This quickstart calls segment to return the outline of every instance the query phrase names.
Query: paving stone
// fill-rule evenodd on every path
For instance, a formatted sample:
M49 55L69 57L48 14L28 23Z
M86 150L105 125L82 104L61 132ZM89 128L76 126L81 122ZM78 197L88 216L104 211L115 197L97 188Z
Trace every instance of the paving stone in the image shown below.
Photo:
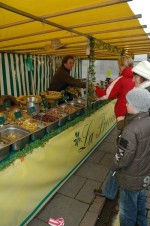
M79 176L91 179L96 180L100 182L102 182L105 178L107 175L109 170L106 166L102 165L95 164L87 162L86 162L76 171L75 175L79 175Z
M97 197L96 195L96 197L91 205L89 209L89 212L94 212L100 214L101 211L104 205L106 199L103 197Z
M150 197L150 190L146 190L146 196L149 197Z
M112 164L114 155L109 153L106 153L102 159L101 162L101 164L109 166Z
M149 218L150 220L150 210L148 210L147 213L147 218Z
M147 219L147 226L150 226L150 219Z
M36 218L35 218L28 224L26 225L29 226L47 226L48 224L48 223L40 220Z
M117 150L117 145L113 144L111 144L108 142L103 142L105 143L101 143L99 147L100 150L105 152L106 154L106 152L110 153L115 154Z
M147 197L146 200L147 203L150 203L150 197Z
M87 212L87 213L83 219L80 225L81 226L94 226L97 220L98 216L98 214L96 213L91 212Z
M146 202L146 208L150 210L150 203Z
M47 205L39 214L37 217L38 217L38 219L48 222L49 218L51 217L55 219L60 217L64 218L65 224L65 226L79 226L79 224L83 218L83 217L86 213L89 207L89 205L87 204L71 198L60 194L56 194L56 195Z
M103 141L111 143L115 145L116 145L116 143L117 133L116 135L112 135L111 133L106 137L107 138Z
M87 162L98 163L96 164L100 163L100 162L103 157L105 153L105 152L102 151L98 149L96 149L89 157L87 160Z
M69 197L75 198L75 197L79 191L83 186L86 180L87 179L76 175L72 175L74 176L71 176L67 182L58 190L58 194L59 193L63 194Z
M98 189L100 187L101 183L90 179L88 179L85 183L84 185L79 192L76 197L76 199L86 203L89 203L90 204L93 200L95 196L94 191L94 189Z
M117 127L115 127L110 133L110 135L117 136ZM107 137L106 138L107 140Z

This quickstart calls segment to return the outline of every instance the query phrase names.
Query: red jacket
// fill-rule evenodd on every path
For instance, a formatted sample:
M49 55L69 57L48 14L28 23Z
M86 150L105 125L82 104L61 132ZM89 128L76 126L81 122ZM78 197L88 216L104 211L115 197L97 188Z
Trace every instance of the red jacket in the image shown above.
M134 82L132 81L133 77L132 70L131 72L132 66L125 68L119 77L112 82L106 89L96 88L96 93L98 97L102 97L101 99L105 100L106 99L113 99L117 98L117 102L116 102L114 111L115 111L116 118L118 121L123 119L125 115L127 110L126 107L126 95L134 86Z

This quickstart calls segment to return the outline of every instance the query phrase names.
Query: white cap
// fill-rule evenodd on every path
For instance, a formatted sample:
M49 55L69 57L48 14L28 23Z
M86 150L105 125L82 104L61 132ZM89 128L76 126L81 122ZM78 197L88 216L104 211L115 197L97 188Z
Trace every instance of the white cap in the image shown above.
M133 72L141 76L142 77L146 78L146 79L150 80L150 63L147 61L141 61L141 62L137 64L137 65L133 67L132 72Z

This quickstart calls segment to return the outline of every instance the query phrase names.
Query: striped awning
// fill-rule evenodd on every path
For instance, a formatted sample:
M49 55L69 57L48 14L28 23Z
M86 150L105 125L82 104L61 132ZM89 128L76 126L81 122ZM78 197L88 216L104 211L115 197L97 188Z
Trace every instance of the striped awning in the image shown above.
M0 25L1 29L0 46L1 51L9 52L51 55L61 55L72 54L79 58L85 58L88 45L88 41L90 37L94 37L95 40L101 44L95 49L95 58L114 58L118 57L118 52L115 48L119 50L124 49L129 55L150 53L150 40L147 33L142 29L147 26L145 24L141 25L138 19L143 15L134 15L127 2L131 0L77 0L73 1L67 0L64 1L60 0L43 0L45 1L37 0L28 0L24 1L12 0L2 0L0 13L1 17ZM113 49L114 51L109 51Z

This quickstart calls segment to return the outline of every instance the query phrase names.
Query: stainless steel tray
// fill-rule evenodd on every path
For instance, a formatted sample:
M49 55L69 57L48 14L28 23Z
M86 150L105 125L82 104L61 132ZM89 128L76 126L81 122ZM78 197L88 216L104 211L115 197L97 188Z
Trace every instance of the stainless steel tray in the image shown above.
M73 101L76 103L81 105L84 106L86 105L86 100L84 99L74 99Z
M67 104L62 104L64 105L60 105L58 108L58 110L62 111L63 113L67 113L68 115L68 119L69 121L74 119L76 116L80 114L80 109L74 106ZM67 112L66 109L67 108L69 107L74 108L75 111L71 112Z
M4 140L1 136L0 138L0 161L4 159L9 155L10 151L10 147L9 143L5 138Z
M38 130L37 130L34 132L30 134L30 137L31 141L34 141L38 139L42 139L46 132L46 126L44 125L43 127L42 124L40 128L40 126L38 126Z
M7 125L1 128L0 129L1 137L4 139L8 140L8 141L10 145L10 149L16 151L17 151L25 147L25 146L28 142L29 140L30 132L27 130L15 125Z
M76 109L76 114L77 116L85 112L85 106L84 106L73 101L70 102L69 103L68 101L67 106L70 106Z
M58 126L58 121L56 121L46 126L46 133L52 132L51 131L56 129Z

